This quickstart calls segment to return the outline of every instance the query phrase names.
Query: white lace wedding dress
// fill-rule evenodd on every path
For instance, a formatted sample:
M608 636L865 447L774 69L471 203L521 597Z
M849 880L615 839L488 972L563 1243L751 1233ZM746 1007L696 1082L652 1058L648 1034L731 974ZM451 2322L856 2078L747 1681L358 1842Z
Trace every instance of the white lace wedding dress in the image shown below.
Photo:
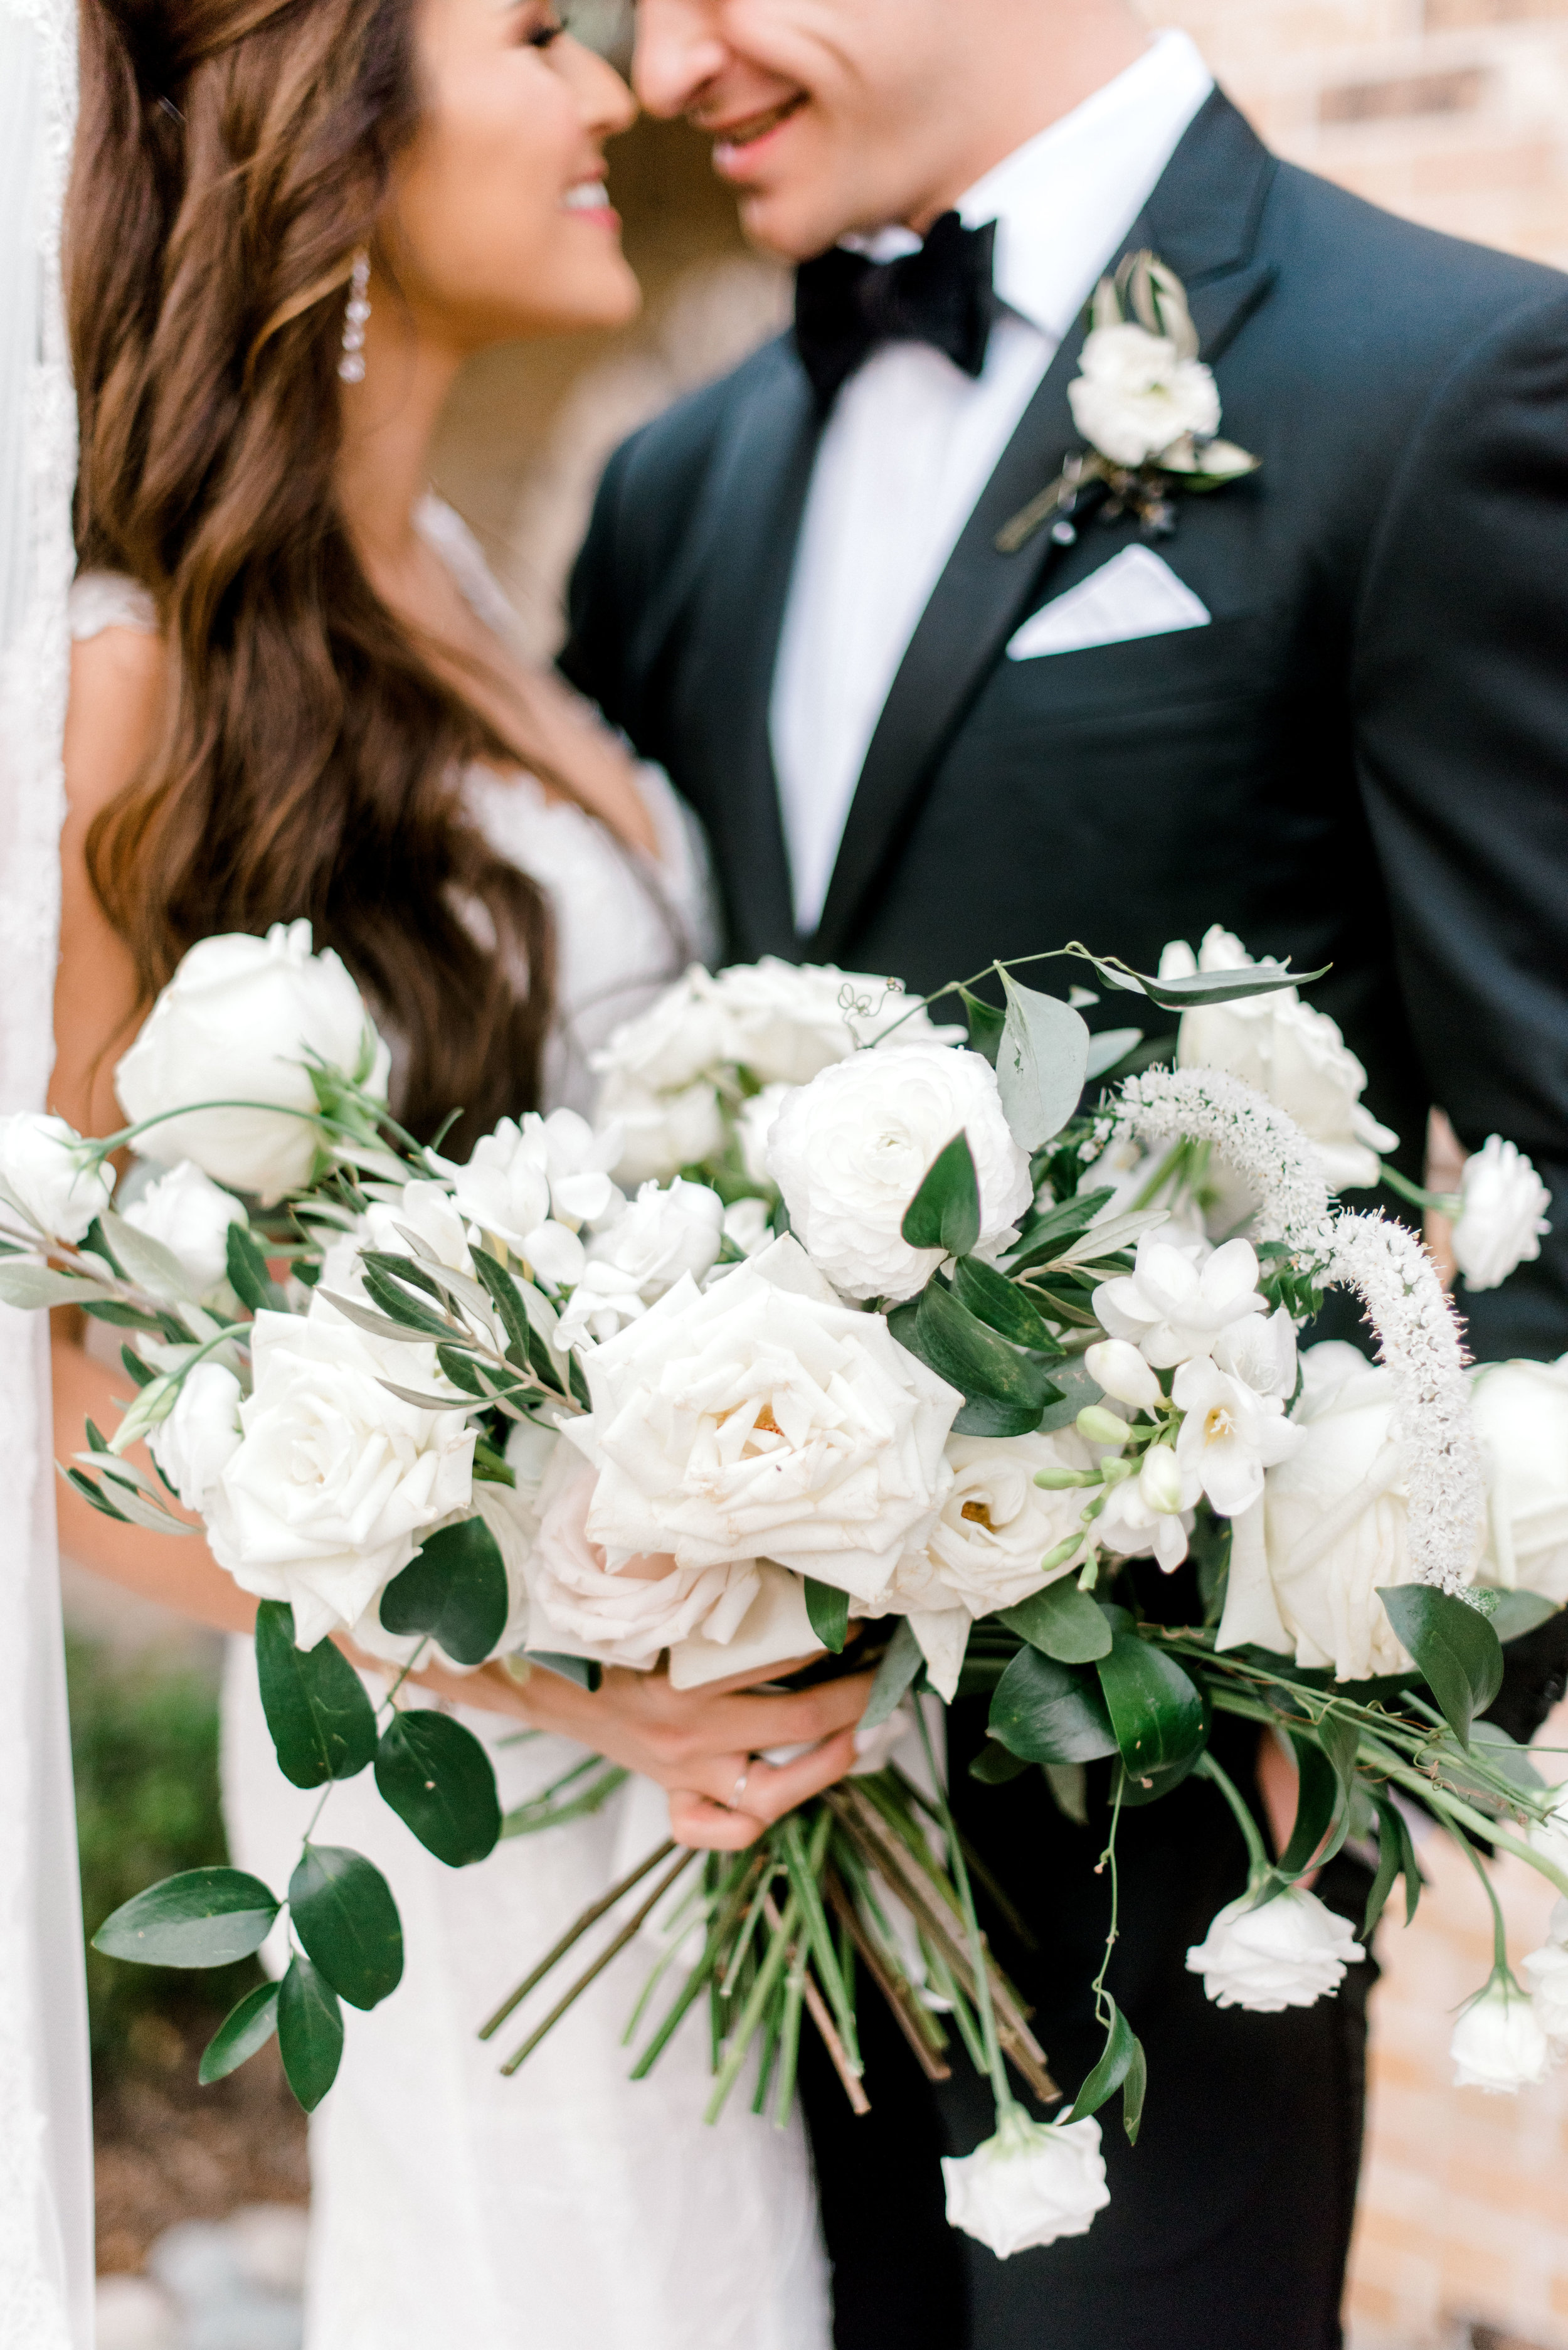
M798 2117L784 2131L753 2116L742 2084L716 2127L701 2121L710 2085L707 2017L701 2002L649 2079L632 2085L621 2034L658 1946L639 1936L513 2078L500 2078L498 2064L570 1981L553 1981L487 2046L475 2029L571 1921L668 1835L664 1797L650 1783L630 1780L597 1815L504 1844L484 1864L453 1872L429 1855L381 1802L369 1773L333 1790L316 1838L365 1853L391 1882L403 1920L407 1967L399 1991L369 2016L346 2010L347 2043L338 2081L311 2123L312 2214L306 2350L828 2350L828 2289L807 2152ZM584 1106L590 1048L707 944L711 918L703 854L693 819L656 769L638 778L660 842L657 869L644 877L595 820L523 775L471 775L470 800L493 842L548 889L558 925L557 1019L545 1069L552 1101ZM292 1789L275 1767L247 1643L234 1642L224 1685L223 1785L233 1860L283 1890L318 1798ZM504 1718L473 1710L462 1716L493 1752L504 1809L521 1803L583 1757L556 1737L519 1738ZM504 630L509 619L475 545L457 516L431 500L419 518L483 619ZM96 576L73 590L73 632L151 622L145 598L130 583Z

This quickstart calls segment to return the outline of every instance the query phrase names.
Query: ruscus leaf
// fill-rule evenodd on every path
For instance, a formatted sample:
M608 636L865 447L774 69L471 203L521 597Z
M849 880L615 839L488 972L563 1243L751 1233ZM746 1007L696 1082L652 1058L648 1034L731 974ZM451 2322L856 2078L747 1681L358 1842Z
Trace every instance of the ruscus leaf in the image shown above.
M1045 1763L1087 1762L1116 1752L1116 1740L1100 1692L1090 1675L1076 1672L1027 1646L1008 1666L992 1696L988 1725L992 1735L1021 1759Z
M939 1248L950 1256L966 1256L980 1238L981 1221L978 1178L967 1135L961 1132L941 1150L924 1177L902 1221L902 1236L912 1248Z
M255 1652L262 1703L282 1771L294 1785L306 1789L354 1776L372 1761L376 1745L374 1708L357 1672L328 1638L306 1652L296 1647L293 1611L286 1602L263 1601L257 1610Z
M337 1993L306 1955L296 1954L278 1989L277 2028L281 2058L289 2085L298 2103L307 2112L313 2111L332 2086L341 2058L345 2032Z
M842 1654L847 1636L849 1611L849 1594L843 1589L809 1577L805 1579L805 1596L807 1613L813 1630L825 1648L834 1654Z
M1130 1779L1154 1778L1189 1764L1201 1749L1207 1734L1206 1712L1200 1692L1178 1663L1134 1631L1114 1627L1111 1652L1098 1660L1097 1670L1121 1757Z
M375 2007L396 1989L404 1969L401 1927L392 1893L381 1873L365 1856L346 1848L306 1844L291 1879L288 1897L292 1928L316 1967L339 1996L362 2011Z
M106 1955L146 1964L182 1969L201 1969L227 1965L254 1952L266 1938L281 1907L263 1882L248 1873L226 1867L204 1867L184 1872L142 1891L110 1915L92 1938L93 1947Z
M1413 1658L1459 1742L1469 1749L1473 1717L1490 1706L1501 1690L1505 1664L1497 1633L1485 1617L1456 1596L1426 1584L1407 1584L1378 1591L1394 1631Z
M1001 1620L1044 1655L1069 1665L1089 1664L1111 1653L1112 1632L1102 1610L1078 1587L1070 1574L1002 1613Z
M227 2015L207 2044L200 2061L198 2080L206 2086L230 2074L265 2045L275 2031L279 1984L269 1981L248 1992Z
M424 1708L410 1708L395 1715L381 1739L376 1756L376 1784L384 1800L425 1846L450 1867L463 1867L486 1857L500 1838L502 1819L493 1766L483 1745L464 1726L447 1715Z
M432 1638L455 1663L474 1667L488 1659L503 1638L511 1608L508 1578L499 1545L483 1518L477 1515L429 1534L413 1561L384 1590L379 1606L382 1627L399 1636L422 1635Z

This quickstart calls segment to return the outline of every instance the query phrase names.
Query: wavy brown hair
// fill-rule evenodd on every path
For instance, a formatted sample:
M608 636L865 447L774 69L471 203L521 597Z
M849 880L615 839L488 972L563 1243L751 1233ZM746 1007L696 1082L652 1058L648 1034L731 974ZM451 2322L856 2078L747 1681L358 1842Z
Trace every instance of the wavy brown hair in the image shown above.
M418 124L411 0L83 0L81 111L67 218L68 299L82 442L76 528L81 567L130 573L154 595L169 654L169 686L157 740L140 772L99 817L88 837L88 871L109 920L129 945L148 1002L198 938L304 916L348 963L400 1045L400 1113L420 1133L462 1104L467 1138L534 1102L549 1008L553 941L538 886L494 854L461 812L458 775L466 757L514 755L433 668L369 583L337 505L339 334L353 254L371 243L395 162Z

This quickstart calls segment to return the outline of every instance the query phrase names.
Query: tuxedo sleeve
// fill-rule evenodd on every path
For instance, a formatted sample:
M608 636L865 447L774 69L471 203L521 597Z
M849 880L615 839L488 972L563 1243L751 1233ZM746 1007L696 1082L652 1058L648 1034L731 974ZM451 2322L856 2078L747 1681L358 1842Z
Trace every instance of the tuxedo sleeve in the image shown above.
M1460 1293L1475 1355L1554 1357L1568 1350L1568 295L1535 301L1499 324L1434 386L1376 529L1355 625L1353 702L1360 784L1390 907L1398 981L1430 1092L1471 1149L1497 1132L1529 1154L1552 1191L1553 1229L1540 1254L1495 1292Z
M571 683L598 704L610 723L632 734L627 717L628 683L619 657L627 639L618 550L621 508L633 443L628 441L612 454L596 494L588 528L570 577L567 599L568 636L557 664Z

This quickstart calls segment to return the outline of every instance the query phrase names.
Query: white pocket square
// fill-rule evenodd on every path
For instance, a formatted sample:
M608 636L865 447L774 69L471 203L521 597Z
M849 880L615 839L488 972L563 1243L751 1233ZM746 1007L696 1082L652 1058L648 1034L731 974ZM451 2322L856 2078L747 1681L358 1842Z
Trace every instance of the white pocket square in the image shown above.
M1137 545L1126 548L1094 574L1046 605L1022 626L1006 648L1010 659L1023 660L1210 625L1212 617L1199 598L1147 546Z

